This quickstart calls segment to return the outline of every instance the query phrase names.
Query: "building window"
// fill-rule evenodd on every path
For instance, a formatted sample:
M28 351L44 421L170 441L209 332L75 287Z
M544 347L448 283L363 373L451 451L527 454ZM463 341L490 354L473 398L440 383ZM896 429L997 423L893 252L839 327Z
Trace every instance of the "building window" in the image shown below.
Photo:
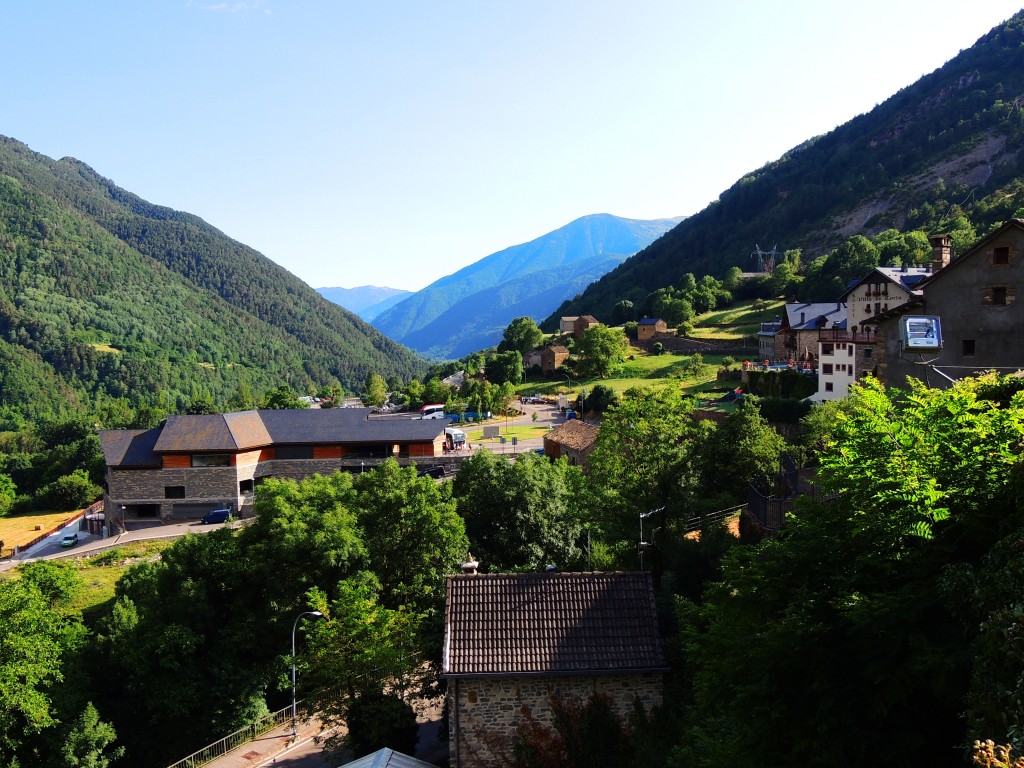
M821 367L822 369L822 375L833 375L833 364L829 363L823 363Z
M275 454L277 459L287 460L304 459L313 459L313 450L312 446L293 445L291 446L277 446Z
M1005 265L1009 264L1010 250L1008 246L998 246L994 248L993 255L993 259L992 263L996 265Z
M243 494L248 493L252 493L254 488L254 481L250 479L239 481L239 493Z
M831 343L822 344L821 350L821 354L830 356L834 354L834 345Z
M825 382L825 391L828 392L833 392L833 382Z
M185 498L185 486L165 486L164 490L166 499L181 499Z
M963 339L962 342L962 355L965 357L970 357L975 355L975 340L971 339Z
M848 348L848 356L852 357L854 354L854 345L851 344Z
M192 467L226 467L231 465L231 454L195 454L192 457Z
M863 352L863 357L866 359L871 359L873 356L873 347L864 347Z
M992 305L1006 305L1007 301L1007 288L1004 286L996 286L991 289Z

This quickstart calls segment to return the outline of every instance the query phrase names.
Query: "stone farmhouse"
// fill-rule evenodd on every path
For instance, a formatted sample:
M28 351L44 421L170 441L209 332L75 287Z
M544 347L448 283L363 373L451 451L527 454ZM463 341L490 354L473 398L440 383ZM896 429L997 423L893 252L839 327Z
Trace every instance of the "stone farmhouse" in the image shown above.
M578 316L561 316L559 324L559 335L565 335L572 334L576 320L578 319Z
M667 323L663 320L659 318L652 318L644 317L637 323L637 341L644 341L656 338L658 335L667 333L668 329Z
M541 366L543 374L553 374L570 356L570 350L566 347L558 345L544 348L541 353Z
M1024 220L1014 219L1007 222L951 262L946 251L946 265L942 266L942 250L932 264L941 268L920 284L921 296L905 305L873 318L878 338L877 377L888 386L905 387L907 376L917 378L934 387L945 387L960 378L991 369L1006 373L1024 369L1024 305L1015 302L1018 288L1024 284ZM942 349L927 351L910 349L901 328L904 319L913 316L930 316L939 318ZM943 245L933 237L933 245Z
M197 518L214 509L227 508L242 516L252 507L254 488L268 477L300 479L316 474L330 474L338 470L359 471L393 457L401 463L429 467L452 460L444 455L445 420L372 418L367 408L250 411L210 415L178 415L169 417L162 426L147 430L106 430L99 433L106 466L104 501L106 510L122 510L122 515L174 518Z
M636 700L648 709L661 704L666 666L658 632L652 583L649 572L476 574L475 563L467 563L472 572L447 578L444 645L442 652L442 676L447 682L451 766L455 768L482 768L511 764L517 729L525 707L540 724L551 725L550 698L575 699L580 705L596 692L608 695L616 715L625 722Z
M543 440L544 452L547 457L555 459L565 456L570 465L586 466L587 457L593 448L599 431L597 426L582 421L578 419L573 419L563 423L546 434Z
M573 324L573 328L572 332L574 337L579 338L588 330L593 327L599 325L599 321L592 315L584 315L576 318Z

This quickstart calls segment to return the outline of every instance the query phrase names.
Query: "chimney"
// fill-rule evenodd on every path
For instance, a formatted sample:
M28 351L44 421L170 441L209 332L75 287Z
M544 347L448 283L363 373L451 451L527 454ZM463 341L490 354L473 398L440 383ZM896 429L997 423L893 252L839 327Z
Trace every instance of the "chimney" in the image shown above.
M462 564L461 568L463 575L476 575L479 564L479 562L473 559L471 552L467 552L467 561Z
M951 235L947 233L933 235L929 237L929 242L932 247L931 274L934 274L949 264L951 259Z

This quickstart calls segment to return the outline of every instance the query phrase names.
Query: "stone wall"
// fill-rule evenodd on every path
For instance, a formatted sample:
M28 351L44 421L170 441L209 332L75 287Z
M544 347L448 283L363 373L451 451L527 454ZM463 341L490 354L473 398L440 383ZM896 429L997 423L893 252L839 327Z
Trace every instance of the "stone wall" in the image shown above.
M516 728L523 720L525 707L536 721L548 726L552 723L550 703L552 695L564 700L571 698L582 705L594 692L604 693L611 698L613 709L622 722L626 722L637 697L647 710L662 703L663 676L656 674L575 677L571 676L510 677L448 680L449 729L451 765L455 766L487 768L512 764L516 737Z

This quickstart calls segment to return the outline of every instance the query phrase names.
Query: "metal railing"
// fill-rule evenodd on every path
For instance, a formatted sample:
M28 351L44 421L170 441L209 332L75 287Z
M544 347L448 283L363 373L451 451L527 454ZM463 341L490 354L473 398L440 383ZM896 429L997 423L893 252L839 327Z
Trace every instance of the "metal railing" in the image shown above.
M710 524L718 524L723 522L744 509L746 505L740 505L728 508L701 515L691 517L684 523L683 530L688 533L700 529L705 525Z
M199 768L254 740L265 733L284 723L289 722L291 718L292 708L290 704L284 708L270 714L216 742L209 745L181 760L167 767L169 768ZM298 705L300 712L299 718L301 719L306 715L303 702L299 701Z

